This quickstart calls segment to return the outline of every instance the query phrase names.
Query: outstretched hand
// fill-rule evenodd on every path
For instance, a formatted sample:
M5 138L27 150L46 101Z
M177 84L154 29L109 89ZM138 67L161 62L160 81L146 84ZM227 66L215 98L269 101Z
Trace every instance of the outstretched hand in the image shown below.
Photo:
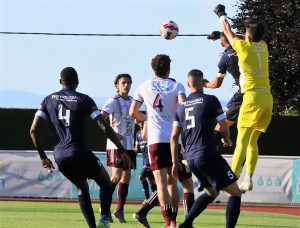
M208 37L207 35L207 39L210 39L214 41L220 39L220 36L221 32L219 31L213 31Z

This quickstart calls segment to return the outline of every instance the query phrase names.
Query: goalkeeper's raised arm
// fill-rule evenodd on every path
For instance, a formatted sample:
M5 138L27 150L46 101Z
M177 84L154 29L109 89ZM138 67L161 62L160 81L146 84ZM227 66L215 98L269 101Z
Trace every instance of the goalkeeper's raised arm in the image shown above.
M228 21L226 15L228 14L225 11L225 6L220 4L218 4L215 8L213 12L216 13L220 20L220 23L221 29L224 33L232 46L233 44L233 40L236 36L237 38L237 34L235 34L231 29L231 27Z

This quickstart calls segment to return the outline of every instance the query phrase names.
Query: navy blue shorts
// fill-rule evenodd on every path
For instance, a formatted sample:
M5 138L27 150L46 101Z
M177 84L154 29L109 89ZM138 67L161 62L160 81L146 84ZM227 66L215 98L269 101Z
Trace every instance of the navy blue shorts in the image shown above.
M237 181L237 178L224 158L219 154L215 154L215 156L211 156L208 158L199 158L188 161L189 165L190 168L193 174L197 177L200 182L205 188L209 187L213 187L215 190L219 191L223 189L233 183Z
M143 167L141 171L140 176L144 177L145 178L154 179L154 176L151 170L150 171L150 167Z
M240 108L242 104L243 98L243 94L240 93L240 91L237 91L232 97L226 106L225 114L226 112L226 117L228 120L236 122L238 118Z
M182 170L181 168L178 172L178 179L181 183L182 182L187 179L192 177L192 174L188 166L187 168L182 162L183 158L184 159L181 151L179 151L178 153L178 157L180 164L181 162Z
M100 160L91 152L89 153L88 153L83 156L77 156L64 158L56 159L57 167L58 165L58 170L67 178L71 181L76 180L81 180L92 179L98 174L100 170L104 168Z

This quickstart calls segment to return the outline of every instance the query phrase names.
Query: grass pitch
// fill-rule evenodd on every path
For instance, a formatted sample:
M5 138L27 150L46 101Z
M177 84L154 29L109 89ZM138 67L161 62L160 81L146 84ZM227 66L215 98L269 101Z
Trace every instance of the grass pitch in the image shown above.
M79 207L77 203L38 202L10 201L0 201L0 228L38 228L66 228L70 227L75 228L85 228L87 226ZM237 228L250 228L254 227L263 228L280 228L300 227L300 216L271 213L251 212L241 211L238 223ZM225 228L225 210L207 210L195 220L194 225L195 228L200 227ZM121 224L116 221L111 224L111 228L129 228L142 227L132 218L132 214L140 207L137 205L125 205L125 218L128 222L125 224ZM152 228L160 228L164 227L163 219L159 207L155 207L148 215L148 220ZM179 209L177 220L179 224L184 218L183 213L183 209ZM93 205L96 219L99 219L98 205L94 203ZM115 209L116 205L112 205L112 211Z

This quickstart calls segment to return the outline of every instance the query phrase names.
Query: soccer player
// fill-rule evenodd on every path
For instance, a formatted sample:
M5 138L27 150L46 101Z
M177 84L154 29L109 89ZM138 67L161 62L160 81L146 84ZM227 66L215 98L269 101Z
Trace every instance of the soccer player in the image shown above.
M173 161L172 173L174 177L178 177L178 171L179 163L177 154L179 137L182 132L186 140L185 147L186 158L192 172L199 180L205 188L207 192L203 194L196 200L183 223L178 226L181 228L191 228L194 220L218 195L220 190L226 192L228 199L226 211L226 227L229 228L235 227L239 216L240 211L241 193L236 182L237 178L231 170L225 159L216 151L213 128L215 119L219 124L224 142L224 146L231 146L230 133L225 121L226 116L223 111L219 101L215 96L203 94L203 75L201 71L196 69L190 71L188 75L188 85L191 92L184 103L178 106L172 131L171 140L172 161Z
M79 83L77 72L71 67L66 67L61 72L60 84L62 85L62 90L51 94L44 99L40 107L36 113L30 130L30 134L35 147L37 148L43 167L51 171L55 168L51 161L44 152L44 147L41 138L41 130L44 120L49 120L54 130L55 141L54 156L59 171L78 188L78 199L81 210L90 228L96 227L94 214L90 198L87 179L93 179L100 187L101 213L101 218L99 222L100 227L109 227L107 216L110 210L112 198L112 188L109 176L101 162L88 148L85 142L84 131L84 121L86 116L90 116L98 125L108 138L114 142L122 155L122 161L128 165L128 158L123 147L112 128L103 120L95 103L89 96L75 91Z
M153 172L157 186L158 196L161 207L162 214L166 223L166 227L176 227L176 219L178 208L179 198L179 194L177 186L177 181L172 177L171 172L172 164L170 148L170 137L172 129L172 123L175 113L177 104L185 99L185 90L182 84L177 82L173 79L169 78L170 72L170 66L171 60L168 55L160 54L152 58L151 65L155 74L154 78L146 81L139 85L135 94L130 110L130 115L140 121L147 121L148 131L148 140L149 150L150 168ZM143 102L145 101L147 116L140 111L139 110Z
M235 81L235 85L239 88L234 94L226 106L225 112L226 114L226 122L228 127L230 127L236 123L238 116L240 107L243 99L243 95L240 91L239 84L240 70L239 72L238 58L236 53L230 44L227 38L223 32L213 31L208 38L214 40L220 39L221 46L225 49L220 60L219 61L218 66L219 70L214 80L210 82L204 79L204 87L214 89L221 87L225 76L226 76L226 72L230 73ZM221 139L220 127L218 123L215 128L215 134L217 146L220 143Z
M150 165L148 153L147 136L146 137L147 131L146 133L147 126L146 128L147 122L137 123L139 129L136 133L136 141L135 148L136 154L140 151L142 154L143 163L143 167L139 176L140 181L142 185L146 200L150 197L149 186L150 183L152 193L156 190L156 186L154 177L152 172L150 169Z
M114 217L119 220L120 223L126 223L124 216L124 207L128 193L128 190L131 177L131 169L136 169L136 156L134 150L134 136L135 122L133 118L129 114L129 109L132 101L132 97L129 94L132 82L131 76L128 74L118 74L115 79L114 84L117 90L117 95L111 98L110 97L101 109L103 119L109 119L112 127L119 137L119 138L127 153L131 159L132 167L125 167L120 158L120 154L117 147L112 141L108 140L107 143L107 165L112 168L112 172L111 179L114 193L116 187L119 182L118 193L118 202L117 207L113 214ZM111 216L109 218L112 223Z
M178 179L181 183L183 188L183 205L185 216L187 216L188 212L191 208L194 202L194 193L192 175L191 173L186 166L182 163L183 157L181 152L179 153L178 154L179 158L177 159L180 161L181 169L179 170ZM151 194L150 198L143 202L140 209L136 212L133 214L133 218L135 218L142 226L146 228L150 228L150 226L147 219L147 215L150 211L153 208L159 204L157 191L152 191L152 196ZM147 140L147 126L144 122L143 134L143 138ZM149 163L149 158L148 161Z
M237 53L239 60L240 72L241 70L240 83L241 93L244 93L243 100L238 119L238 133L237 140L232 162L232 169L237 176L240 176L243 166L244 161L246 160L246 175L240 187L242 192L251 191L253 187L252 179L258 158L258 150L257 141L262 132L265 132L272 118L273 100L270 90L269 70L268 59L268 48L266 42L262 40L264 32L264 27L262 23L258 23L252 20L246 20L244 24L245 26L246 32L244 37L238 36L232 31L229 23L226 18L225 6L218 4L214 11L219 17L221 27L233 48Z

